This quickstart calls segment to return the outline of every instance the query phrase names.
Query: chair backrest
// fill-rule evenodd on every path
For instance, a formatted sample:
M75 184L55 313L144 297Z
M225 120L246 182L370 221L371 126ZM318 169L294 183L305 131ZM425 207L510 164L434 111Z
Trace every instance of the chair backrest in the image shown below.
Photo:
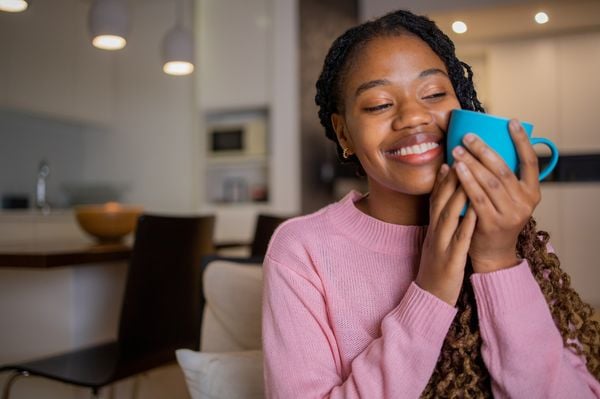
M138 219L132 256L130 263L119 327L119 340L123 351L137 353L165 353L180 348L197 349L199 344L200 325L203 306L201 257L214 252L213 241L215 216L201 216L179 217L151 215L145 214Z
M201 352L232 352L258 349L262 348L261 339L262 288L263 284L261 263L242 263L228 259L216 259L209 262L204 270L203 283L206 301L204 307L201 338Z
M289 218L287 217L263 214L259 214L257 217L253 241L251 244L251 257L263 257L266 253L270 239L273 233L279 225Z

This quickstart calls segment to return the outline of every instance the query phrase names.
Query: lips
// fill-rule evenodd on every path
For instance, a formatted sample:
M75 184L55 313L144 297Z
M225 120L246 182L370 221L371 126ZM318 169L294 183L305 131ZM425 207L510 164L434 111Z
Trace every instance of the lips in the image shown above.
M396 142L389 148L384 151L386 158L412 164L420 164L427 163L441 155L442 151L441 142L443 137L439 135L430 133L419 133L406 136Z
M416 155L422 154L435 148L439 147L439 143L429 142L417 144L411 146L403 147L397 150L394 150L393 153L395 155L400 155L402 156L415 154Z

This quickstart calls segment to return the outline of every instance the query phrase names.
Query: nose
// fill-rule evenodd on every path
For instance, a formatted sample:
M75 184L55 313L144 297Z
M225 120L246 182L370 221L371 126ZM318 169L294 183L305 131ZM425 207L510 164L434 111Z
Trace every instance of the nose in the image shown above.
M423 125L427 125L433 122L434 118L430 110L417 102L405 102L398 110L397 114L392 123L392 128L395 130L411 129Z

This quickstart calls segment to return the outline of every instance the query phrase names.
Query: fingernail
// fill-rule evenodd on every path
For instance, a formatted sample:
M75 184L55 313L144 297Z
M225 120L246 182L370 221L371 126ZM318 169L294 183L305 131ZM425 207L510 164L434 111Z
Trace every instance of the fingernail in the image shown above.
M469 133L464 136L463 141L467 143L471 143L471 142L475 141L476 137L476 135L471 133Z
M465 152L465 151L462 146L458 146L453 149L453 154L456 156L460 156L464 154Z
M449 169L449 166L446 164L442 164L440 168L439 173L440 177L442 177L446 175Z
M520 128L520 124L518 120L514 119L513 118L510 122L510 126L512 130L518 130Z
M467 171L466 165L464 163L460 162L459 161L456 165L457 170L461 173L466 173Z

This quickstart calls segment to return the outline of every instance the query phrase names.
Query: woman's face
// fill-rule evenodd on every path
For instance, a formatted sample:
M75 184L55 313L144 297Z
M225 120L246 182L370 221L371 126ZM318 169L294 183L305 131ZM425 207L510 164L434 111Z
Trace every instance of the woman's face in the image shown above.
M443 62L423 40L411 35L375 38L359 51L342 84L343 113L332 115L332 121L341 145L348 148L357 155L368 177L371 192L377 189L415 195L431 193L437 171L444 161L444 138L451 110L460 106Z

